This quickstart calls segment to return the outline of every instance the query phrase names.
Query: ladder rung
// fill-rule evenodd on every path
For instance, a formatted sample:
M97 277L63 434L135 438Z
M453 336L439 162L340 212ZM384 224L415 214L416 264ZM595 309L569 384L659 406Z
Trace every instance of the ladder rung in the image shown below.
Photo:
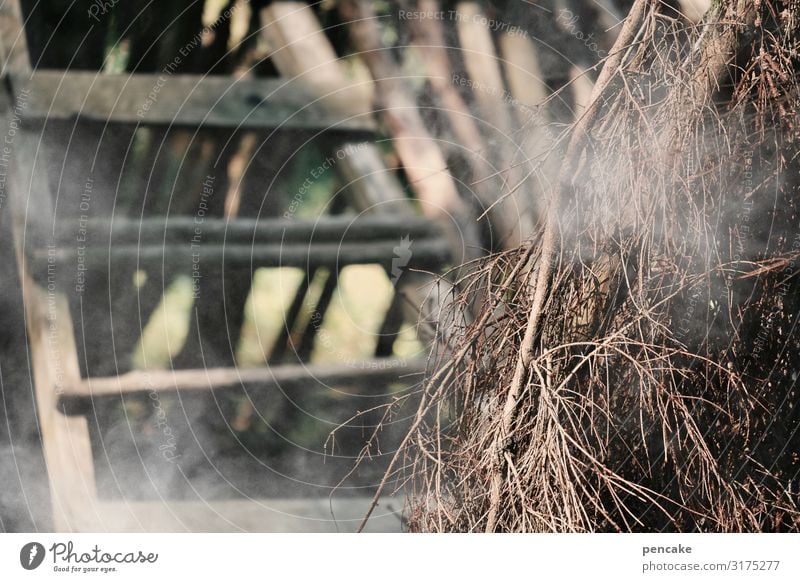
M215 76L151 74L113 75L88 72L37 71L31 76L11 75L11 82L15 95L27 89L26 119L68 120L77 117L93 121L128 124L217 127L248 129L292 129L297 130L374 132L375 125L367 106L356 106L352 90L334 91L323 99L315 99L315 92L303 87L301 81L284 79L236 79Z
M86 379L76 386L63 386L63 397L68 399L94 397L101 397L143 392L200 391L246 386L250 389L268 390L273 388L309 385L323 386L370 382L415 384L423 380L427 362L421 359L403 360L392 358L382 358L344 364L310 364L306 365L290 364L260 368L218 368L166 371L134 371L118 376Z
M164 245L114 245L109 248L67 248L39 249L32 252L30 257L34 273L44 272L50 264L54 264L58 273L65 275L74 272L80 260L88 270L124 265L162 265L166 268L203 273L216 271L223 267L231 268L288 267L306 268L343 266L359 264L376 264L391 267L393 262L405 269L434 269L448 262L450 255L450 247L446 239L427 239L410 243L406 248L399 240L384 242L311 243L240 245L214 244L193 246L189 243L171 243ZM60 284L66 281L59 279Z
M209 218L199 219L189 216L183 216L136 219L127 218L95 219L80 224L77 220L58 223L56 229L63 244L75 244L78 228L87 233L93 243L111 238L115 243L148 243L198 240L207 243L216 241L228 244L250 244L304 242L344 242L384 240L394 240L398 242L407 236L412 241L436 237L441 234L441 230L436 223L426 218L414 216L405 216L399 221L396 216L374 215L362 215L357 217L349 216L324 217L316 220L225 218Z

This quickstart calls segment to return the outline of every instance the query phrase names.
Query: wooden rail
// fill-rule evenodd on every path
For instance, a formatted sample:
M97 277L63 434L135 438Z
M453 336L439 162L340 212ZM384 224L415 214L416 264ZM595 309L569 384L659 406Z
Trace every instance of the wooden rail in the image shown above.
M221 268L297 267L302 268L331 267L364 264L375 264L391 267L393 262L400 260L404 269L439 268L450 260L451 246L443 239L424 239L410 244L406 251L399 240L370 242L266 244L247 245L243 244L198 244L193 246L190 242L163 244L115 244L109 248L70 248L36 249L29 254L30 267L37 276L54 264L58 273L78 269L78 264L88 270L123 264L158 265L178 269L194 265L203 270Z
M13 94L26 94L25 120L68 120L77 117L98 122L131 124L252 129L281 129L323 131L354 131L373 132L376 126L369 112L359 113L344 105L348 98L346 90L317 98L300 80L276 79L246 79L232 80L228 77L156 74L109 75L92 72L37 71L31 74L10 74Z
M429 219L413 215L405 216L400 220L393 216L379 215L362 215L357 217L350 216L325 217L316 220L225 218L210 218L198 219L188 216L148 218L139 220L130 218L94 219L80 225L81 229L94 241L112 239L114 244L127 243L153 244L163 242L200 240L204 243L223 242L228 245L240 244L253 245L272 243L326 243L394 241L396 245L403 238L408 237L410 241L435 238L441 235L441 229ZM75 243L75 233L79 225L76 220L56 225L60 242L67 245Z
M67 399L110 396L146 392L168 392L172 391L191 392L233 388L241 386L256 390L264 390L302 386L325 386L367 382L374 385L395 382L413 384L422 381L426 368L426 361L422 359L403 360L394 358L380 358L341 364L284 364L279 366L255 368L213 368L197 370L172 370L136 371L113 377L97 377L83 380L78 383L64 385L62 397Z

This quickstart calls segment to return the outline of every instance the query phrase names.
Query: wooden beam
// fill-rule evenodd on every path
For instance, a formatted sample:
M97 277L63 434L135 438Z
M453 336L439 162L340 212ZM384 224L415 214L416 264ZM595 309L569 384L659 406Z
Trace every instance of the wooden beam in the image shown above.
M80 375L77 352L67 298L56 290L41 286L34 281L27 268L23 245L29 243L33 246L46 245L47 227L53 225L53 212L42 133L37 130L30 131L26 124L15 118L35 96L29 93L9 95L0 126L0 131L9 139L11 124L15 124L16 132L11 144L6 144L12 151L12 163L9 182L11 204L14 220L14 240L21 277L27 327L27 345L18 348L28 350L31 360L41 435L50 488L53 517L52 528L56 531L74 531L81 520L90 519L97 514L97 498L90 438L87 419L65 416L57 406L59 395L65 385L79 381ZM19 0L6 0L0 7L0 52L3 62L3 73L29 77L31 69Z
M27 39L22 26L23 18L19 0L5 0L0 7L0 58L2 62L0 72L4 75L10 72L25 74L30 72L31 68Z
M515 195L503 180L503 166L494 164L493 151L481 133L475 116L462 97L453 78L453 65L450 58L450 48L445 36L441 20L425 18L411 18L408 25L411 31L415 49L420 52L423 65L433 94L442 113L448 120L448 128L458 146L460 154L469 166L471 182L468 188L486 212L491 234L492 247L508 250L518 247L528 235L520 220L525 214L517 204ZM440 0L417 0L416 8L426 14L440 13ZM506 158L500 162L506 164L513 160Z
M59 274L77 269L80 261L86 269L95 269L124 263L141 265L154 263L176 268L186 267L187 271L195 266L200 270L225 268L260 267L294 267L303 268L344 266L358 264L377 264L389 266L396 259L400 240L368 242L271 244L244 245L240 244L213 244L192 246L188 241L184 244L177 243L140 245L134 244L114 245L109 248L90 248L83 250L65 247L33 250L30 254L31 268L37 275L46 272L48 265L54 265ZM443 238L411 241L410 254L404 268L429 268L440 267L450 260L450 244Z
M323 287L310 318L308 320L293 351L295 356L302 362L310 361L314 349L317 333L321 327L332 300L335 292L339 283L340 267L335 267L330 269L324 282Z
M395 216L373 215L351 216L323 217L316 220L226 218L205 218L201 220L186 216L137 219L123 218L91 220L81 227L92 240L113 240L114 244L127 243L150 245L164 241L197 241L202 243L223 242L228 245L242 244L253 245L272 243L292 243L353 242L398 241L403 237L409 237L412 241L439 237L442 231L437 224L423 217L409 215L399 222ZM74 230L78 228L78 222L69 222L69 230L64 223L56 226L60 242L70 244L75 242Z
M535 44L527 37L515 34L501 33L499 40L499 44L511 95L520 102L522 106L534 108L543 104L547 98L549 93L544 76L537 57L537 50ZM527 116L527 110L518 110L516 115L524 120Z
M465 68L470 78L461 83L461 78L451 80L454 84L466 84L467 80L472 81L470 88L476 103L480 110L480 116L493 126L494 130L507 139L515 130L519 131L519 125L513 122L508 110L505 87L500 66L501 62L496 52L494 39L489 28L481 23L485 16L477 2L471 0L457 3L457 12L460 17L456 24ZM520 159L522 151L518 151L507 163L512 163Z
M552 151L556 144L549 108L544 106L549 93L545 79L539 63L536 44L529 38L518 34L501 33L499 40L500 53L504 66L505 75L508 83L514 117L522 131L519 135L522 142L519 147L524 151L525 164L523 166L525 174L530 176L534 221L544 216L546 207L546 192L558 174L559 161Z
M367 213L371 216L386 216L388 220L396 221L401 217L403 223L412 222L418 215L410 199L406 194L394 171L386 167L379 147L374 144L346 144L344 148L353 153L337 164L336 169L344 182L345 193L352 206L362 213Z
M347 23L352 43L369 69L375 83L379 113L388 132L393 138L393 145L416 194L421 203L421 211L428 217L455 220L470 239L468 245L471 250L478 247L477 228L468 208L461 198L441 148L422 119L413 95L403 80L403 73L390 56L390 51L384 46L377 16L371 3L363 0L344 0L338 3L339 12Z
M399 360L395 358L367 360L342 364L289 364L270 367L250 368L212 368L201 370L147 371L135 371L112 377L92 378L63 385L63 395L65 399L111 396L136 393L177 391L184 392L204 391L245 386L249 389L268 390L282 387L311 385L320 386L350 383L355 380L359 382L415 384L423 380L426 367L426 360Z
M289 349L294 329L305 303L306 298L311 284L318 270L316 269L306 269L303 273L303 277L295 293L293 300L289 307L284 314L283 321L266 363L273 365L280 363Z
M331 94L344 96L333 106L342 114L363 116L372 114L373 86L368 76L358 80L344 67L310 6L304 3L279 1L271 3L260 12L262 27L260 31L261 40L268 46L269 58L283 77L292 79L308 88L311 94L323 99Z
M456 4L459 17L457 24L461 53L469 79L453 78L452 82L463 86L471 82L471 91L478 107L480 119L485 120L494 143L490 156L503 175L505 187L503 193L509 198L503 203L510 206L517 217L520 241L529 238L533 233L537 218L535 210L534 190L528 177L532 164L526 162L527 153L520 145L524 128L514 120L509 110L508 97L500 65L501 61L497 54L493 37L489 27L485 26L485 17L478 3L470 0Z
M109 75L91 72L38 71L30 75L11 75L11 84L15 95L27 89L30 93L24 119L72 119L76 117L99 122L171 126L211 127L253 129L285 129L321 131L375 131L375 125L370 115L343 110L333 104L341 95L334 92L318 99L303 82L286 79L236 79L212 76L153 74Z

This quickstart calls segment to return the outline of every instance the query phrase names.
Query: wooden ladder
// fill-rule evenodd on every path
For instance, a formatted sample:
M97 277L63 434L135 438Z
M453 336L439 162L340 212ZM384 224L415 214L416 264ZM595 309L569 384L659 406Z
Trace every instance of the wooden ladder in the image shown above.
M159 83L158 75L104 75L93 73L31 70L18 1L0 7L0 43L3 49L5 135L13 135L13 172L11 176L16 247L21 276L41 433L50 484L55 531L353 531L367 508L367 499L254 499L219 501L106 501L98 495L86 413L96 398L144 392L185 394L242 387L252 392L272 390L285 385L311 386L360 382L413 384L419 382L427 366L420 360L384 365L380 358L355 367L351 364L288 364L249 369L239 367L168 371L137 371L111 377L82 378L64 279L56 275L64 270L73 272L79 257L88 271L110 265L113 258L156 264L166 270L192 261L191 239L196 225L191 217L97 220L87 227L106 236L107 248L82 251L69 244L70 231L57 221L47 175L47 153L43 145L43 125L50 120L83 119L115 124L325 132L340 136L343 142L363 143L376 131L369 111L354 115L348 92L331 93L321 99L317 91L285 79L240 80L177 74L161 87L157 101L147 97ZM361 154L348 159L341 169L365 178L353 187L365 210L375 204L402 209L402 222L393 213L369 212L358 218L330 217L314 221L291 219L204 219L202 254L203 268L218 272L233 267L291 266L312 269L324 267L334 270L349 264L380 264L390 271L399 239L410 235L414 242L413 252L403 266L410 270L435 270L448 261L452 247L435 224L412 213L397 182L373 172L382 163L371 143ZM398 517L378 511L367 530L399 530ZM389 356L392 346L378 345L378 356ZM143 116L142 103L149 103Z

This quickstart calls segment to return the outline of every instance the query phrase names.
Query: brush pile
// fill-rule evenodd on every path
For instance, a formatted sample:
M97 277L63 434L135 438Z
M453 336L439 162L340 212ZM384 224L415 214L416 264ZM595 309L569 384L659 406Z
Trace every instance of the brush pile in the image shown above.
M586 532L595 531L800 531L800 330L796 327L800 309L800 166L798 142L800 3L794 0L724 0L716 2L699 27L690 27L659 11L659 2L637 0L598 78L591 105L549 153L561 164L560 178L552 181L547 208L532 241L469 268L442 320L436 371L415 396L418 409L386 479L410 489L409 521L412 531Z

